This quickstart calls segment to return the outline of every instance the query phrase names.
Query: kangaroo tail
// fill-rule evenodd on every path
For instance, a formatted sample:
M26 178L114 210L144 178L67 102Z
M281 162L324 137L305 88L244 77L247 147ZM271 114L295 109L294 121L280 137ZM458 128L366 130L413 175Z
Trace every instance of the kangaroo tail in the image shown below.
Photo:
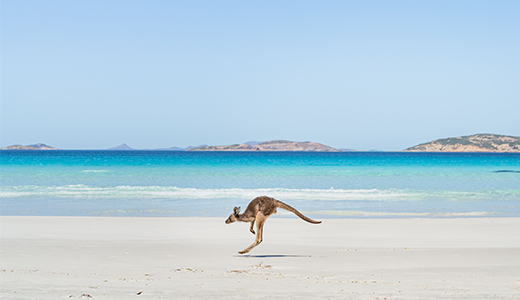
M295 214L303 220L313 224L320 224L321 222L322 221L317 221L309 218L304 215L294 208L289 205L278 200L277 201L277 205L278 207L294 213Z

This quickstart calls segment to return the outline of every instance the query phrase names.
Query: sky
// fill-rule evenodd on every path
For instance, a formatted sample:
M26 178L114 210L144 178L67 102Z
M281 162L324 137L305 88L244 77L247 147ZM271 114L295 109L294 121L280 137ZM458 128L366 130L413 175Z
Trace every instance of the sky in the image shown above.
M436 139L481 133L490 133L520 136L520 1L182 1L110 1L0 0L0 147L16 144L44 143L62 149L105 149L125 143L138 150L207 144L218 145L278 139L319 142L333 147L363 150L399 150Z

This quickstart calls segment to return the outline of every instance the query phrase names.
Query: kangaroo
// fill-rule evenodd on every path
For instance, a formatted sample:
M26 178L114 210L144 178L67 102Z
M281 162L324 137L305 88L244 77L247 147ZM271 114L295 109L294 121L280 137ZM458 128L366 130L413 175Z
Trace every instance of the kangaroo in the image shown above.
M276 199L265 196L260 196L252 200L247 207L244 213L240 214L241 207L235 207L232 214L226 219L225 223L228 224L232 223L236 221L243 222L251 222L250 232L255 235L255 230L253 229L255 221L257 229L255 242L245 249L238 252L241 254L247 253L262 242L263 234L263 226L269 216L274 214L277 212L277 208L281 208L286 210L292 212L305 221L315 224L320 224L321 221L312 220L304 215L294 208Z

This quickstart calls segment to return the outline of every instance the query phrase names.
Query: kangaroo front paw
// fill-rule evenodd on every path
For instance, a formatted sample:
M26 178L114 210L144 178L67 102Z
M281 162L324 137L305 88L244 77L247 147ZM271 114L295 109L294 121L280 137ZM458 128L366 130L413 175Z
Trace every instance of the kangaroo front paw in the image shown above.
M256 234L254 230L250 230L250 231L254 236Z

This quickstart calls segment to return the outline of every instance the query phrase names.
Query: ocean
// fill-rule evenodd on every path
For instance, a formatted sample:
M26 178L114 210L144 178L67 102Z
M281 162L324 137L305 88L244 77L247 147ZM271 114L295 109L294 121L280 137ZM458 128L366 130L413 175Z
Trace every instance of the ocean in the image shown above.
M333 218L391 218L520 217L520 154L506 153L419 153L397 152L224 152L156 151L5 151L0 151L0 215L37 216L151 216L227 217L235 206L245 207L254 197L268 195L287 203L314 219ZM286 217L293 214L279 209L277 216Z

